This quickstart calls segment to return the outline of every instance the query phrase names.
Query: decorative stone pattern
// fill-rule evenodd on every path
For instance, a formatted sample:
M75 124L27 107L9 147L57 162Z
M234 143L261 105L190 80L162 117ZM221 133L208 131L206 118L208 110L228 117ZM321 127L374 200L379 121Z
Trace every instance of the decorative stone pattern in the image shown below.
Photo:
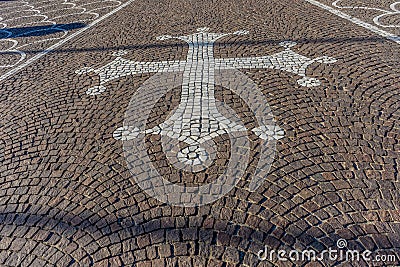
M83 27L95 20L102 14L111 8L117 7L123 3L122 1L112 0L101 1L87 0L80 1L60 0L54 1L1 1L0 6L0 74L8 69L14 67L30 58L32 53L37 55L38 51L44 50L56 42L65 38L75 30Z
M197 34L175 38L185 41L189 44L189 51L186 61L178 62L132 62L119 57L125 53L121 51L114 53L118 58L104 67L96 70L88 68L77 71L79 74L92 71L100 75L100 85L87 90L87 94L95 95L105 90L104 84L115 79L128 75L150 72L178 72L183 71L183 80L181 98L181 103L172 116L165 122L160 125L146 131L146 134L154 133L168 136L185 142L193 146L197 145L223 134L235 131L247 131L246 128L228 120L217 109L214 96L214 71L223 69L254 68L273 68L295 73L305 77L298 82L307 87L319 85L319 81L305 76L306 67L315 61L329 63L335 62L335 60L327 57L311 60L290 50L296 43L290 42L284 42L280 44L287 50L272 56L255 58L231 59L215 59L213 53L214 42L219 39L230 34L220 34L208 33L209 28L200 28ZM125 126L114 133L114 138L126 140L137 137L140 129ZM278 127L269 136L278 139L283 138L283 131ZM252 131L264 139L268 139L267 135L260 133L269 126L263 126ZM174 37L168 36L159 36L158 40L166 40ZM239 31L232 34L240 35L247 34L247 31Z
M394 42L400 45L400 15L399 8L400 2L396 1L386 0L379 1L375 0L368 1L360 0L351 1L345 0L337 0L332 2L331 0L303 0L315 6L325 10L343 19L347 20L356 25L364 28L376 34Z
M202 171L212 163L209 157L212 153L208 151L202 145L216 137L237 132L247 132L247 128L227 118L217 109L215 97L216 72L229 69L235 70L241 68L266 68L282 70L304 76L298 82L301 86L312 87L320 85L319 80L307 77L306 72L307 67L314 62L333 63L337 60L329 57L322 57L315 59L311 59L293 52L290 48L297 44L289 41L279 43L285 50L270 56L251 58L240 58L216 59L214 55L214 45L217 40L229 35L247 35L248 31L237 31L233 33L211 33L209 28L198 28L197 33L189 35L176 37L165 35L157 37L158 40L178 39L186 42L189 47L186 61L158 62L136 62L127 60L121 57L126 51L118 51L113 54L118 57L110 63L98 69L87 67L77 71L78 74L94 72L100 76L100 85L87 90L87 94L94 95L102 93L105 89L104 83L129 75L143 73L183 72L181 99L180 104L169 118L164 122L150 129L140 129L129 125L134 114L125 114L129 117L127 125L118 129L114 133L114 138L121 140L130 140L138 137L140 133L163 135L185 143L190 147L181 149L176 156L178 161L190 167L174 165L179 168L192 172ZM241 177L237 174L242 173L244 164L239 162L247 162L246 158L240 159L240 154L247 154L244 150L229 159L236 170L226 169L231 177L227 181L224 175L214 184L196 188L192 196L187 195L188 188L179 187L168 182L161 176L154 176L157 171L153 169L145 154L141 156L145 160L138 158L128 159L133 177L138 177L138 164L148 169L147 173L141 173L137 182L142 189L146 191L151 183L151 192L146 192L161 201L176 205L190 206L207 204L218 199L229 191ZM264 170L257 171L258 179L252 181L250 185L251 190L258 188L267 175L270 165L273 161L275 146L270 142L262 153L269 154L266 158L262 156L259 163ZM264 140L278 140L284 137L284 132L279 126L263 124L251 131ZM138 146L145 150L138 143L128 149L127 155L141 155L142 151L137 151ZM189 203L181 201L184 194L186 199L194 198L199 199L199 203L193 200ZM258 101L253 99L255 105L260 106L263 101L261 96ZM132 101L136 111L140 98ZM210 191L221 193L206 198ZM235 145L244 146L245 142L240 141ZM164 84L160 80L151 83ZM263 114L262 117L269 117L269 114ZM176 162L173 155L171 162ZM176 192L170 196L168 192ZM167 150L166 155L172 155Z
M297 81L301 86L312 87L321 85L318 79L306 77L306 68L314 62L331 63L337 62L334 58L326 57L311 59L293 52L291 48L297 43L288 41L279 43L285 50L270 56L250 58L240 58L216 59L213 52L215 41L231 34L217 33L210 33L208 28L198 28L198 33L185 36L174 37L167 35L157 37L158 41L174 38L184 41L189 45L189 49L186 61L138 62L127 60L121 57L127 52L123 51L114 52L116 59L103 67L96 69L88 67L79 70L75 73L81 74L93 72L99 75L101 84L87 90L87 94L92 95L100 94L106 90L105 84L113 80L129 75L144 73L183 72L181 100L179 106L165 122L150 129L146 129L144 133L149 134L159 134L173 138L188 144L196 151L201 149L199 145L220 135L236 132L247 132L246 128L224 117L217 109L214 95L215 77L215 71L230 69L251 69L256 68L277 69L297 74L303 78ZM263 139L273 138L277 140L283 138L283 130L276 126L261 125L260 127L253 129L254 133ZM129 140L138 136L141 131L137 128L128 125L118 129L114 133L114 138L122 140ZM178 156L179 160L192 165L197 165L201 162L199 158L195 160L190 160L192 152L188 149L183 149ZM248 31L236 31L233 35L246 35ZM206 157L205 151L201 156Z
M155 1L136 1L111 17L0 83L0 266L14 267L73 266L133 266L137 267L184 266L258 267L271 266L400 266L399 216L400 204L400 137L398 44L304 1L261 0L205 1ZM298 75L275 69L243 69L239 71L256 84L286 136L277 141L277 154L266 181L253 193L246 188L248 181L241 181L227 196L212 204L197 208L171 207L148 196L135 183L125 163L121 142L113 138L114 130L122 124L129 100L137 89L156 74L129 75L105 84L110 89L99 96L86 95L85 90L100 83L97 74L75 75L75 70L81 66L103 66L115 59L108 56L109 51L128 50L130 59L142 62L186 60L188 46L172 40L154 41L155 36L166 33L191 33L206 23L211 28L225 32L248 29L252 32L246 36L228 36L215 44L214 54L216 58L258 57L281 52L279 43L286 40L298 42L298 51L310 58L329 55L339 59L337 64L312 64L307 70L307 76L321 79L321 86L308 88L297 84ZM348 248L373 251L373 255L395 255L396 260L388 262L299 262L259 261L256 254L266 246L271 250L298 250L314 248L319 251L334 246L340 238L347 240ZM217 164L193 176L172 170L161 155L162 146L158 135L147 135L146 148L154 163L173 182L182 183L190 179L202 183L211 181L224 170L230 148L221 135L218 139L221 144L216 154ZM249 130L258 127L251 112L234 92L217 86L214 91L216 100L229 104ZM163 122L180 104L180 87L176 87L158 102L149 119L150 128ZM261 139L249 132L252 141L250 163L244 179L252 175L259 156ZM393 1L370 0L368 5L381 2L387 10ZM22 1L0 1L1 7ZM320 1L330 6L333 0ZM355 0L342 3L355 5ZM363 19L354 14L348 17ZM29 27L20 19L18 23Z
M364 1L366 5L359 5L362 3L354 3L354 1L337 0L331 4L335 7L341 9L365 10L378 11L380 14L373 17L372 19L375 24L380 27L387 28L400 28L400 1L396 1L390 4L390 6L386 9L378 7L371 7L370 1ZM393 17L393 24L382 22L385 19L391 19L388 17ZM383 6L382 0L379 4L379 6Z
M208 33L209 28L199 28L199 33L187 36L174 37L166 35L156 38L159 40L165 40L175 38L182 40L188 43L190 48L186 61L139 62L127 60L121 57L127 53L126 51L119 51L112 54L118 58L108 64L98 69L87 67L76 71L77 74L81 74L93 72L99 75L100 79L100 84L87 90L87 95L96 95L100 94L106 90L105 84L116 79L129 75L144 73L169 72L184 72L185 77L184 82L188 87L187 82L193 83L196 81L203 81L198 77L196 77L196 73L202 73L206 71L229 69L276 69L296 74L303 77L297 82L302 86L309 87L320 86L319 79L307 77L306 74L307 67L316 62L323 63L335 63L336 59L330 57L324 56L313 59L298 54L290 49L296 45L296 42L286 41L279 43L285 50L270 56L247 58L214 58L212 49L215 41L230 34L222 34ZM247 31L239 31L232 34L240 35L247 34ZM199 67L198 72L191 70L194 65ZM186 88L186 95L190 90L195 88ZM205 77L213 77L211 72ZM211 84L212 79L204 82ZM202 94L208 94L207 90Z

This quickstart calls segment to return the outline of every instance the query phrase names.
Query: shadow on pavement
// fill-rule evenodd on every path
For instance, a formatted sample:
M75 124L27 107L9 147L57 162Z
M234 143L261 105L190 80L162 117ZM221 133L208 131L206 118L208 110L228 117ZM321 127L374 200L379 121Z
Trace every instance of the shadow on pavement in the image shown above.
M50 25L38 26L26 27L12 28L8 28L0 29L0 39L12 38L23 37L42 36L76 29L82 28L87 25L83 23L71 23L69 24L60 24Z
M188 44L181 42L180 43L166 44L159 43L147 44L137 44L121 46L103 47L93 47L78 49L61 49L48 51L48 53L70 53L93 52L99 52L110 51L144 49L158 48L179 47L186 47ZM296 42L301 45L302 44L334 43L382 43L388 41L382 37L356 37L354 38L327 38L305 39L306 38L298 39L290 39L292 41ZM271 40L253 41L246 41L216 42L216 46L228 46L233 45L237 46L256 45L277 45L281 42L289 40L289 39L269 39ZM28 54L34 54L39 53L44 51L42 50L32 50L30 51L26 50L21 52ZM13 53L5 51L0 53L0 55L11 54ZM84 27L85 25L81 26ZM1 29L0 32L1 35Z
M136 221L132 217L120 218L112 214L100 217L95 213L88 210L79 215L64 212L54 216L54 210L49 209L45 214L37 214L26 212L13 212L2 209L0 213L0 226L19 227L41 229L45 236L36 240L48 246L52 236L65 237L71 242L78 245L83 240L92 240L92 244L102 238L102 247L109 247L126 242L131 243L131 250L139 249L136 244L143 247L177 243L186 244L190 241L195 245L194 255L206 256L211 254L212 247L233 250L237 250L240 264L244 263L245 254L252 254L255 259L257 251L266 247L276 250L280 249L293 250L297 246L315 250L318 253L330 247L334 248L333 244L342 237L334 233L315 236L306 232L300 233L290 233L270 222L266 222L254 228L248 227L213 216L193 216L189 219L179 216L172 216ZM352 248L363 252L366 248L356 240L351 239ZM396 264L399 254L397 247L389 251L396 256ZM115 256L130 252L118 249ZM150 241L145 244L138 243L146 237ZM85 251L88 258L93 261L91 253ZM384 249L375 246L375 252ZM61 251L66 254L69 249L65 248ZM281 237L275 233L281 233L285 237ZM38 239L34 236L29 238L33 240ZM86 238L78 240L81 236ZM177 226L177 221L181 222ZM91 244L87 244L88 249ZM140 261L132 261L136 263Z

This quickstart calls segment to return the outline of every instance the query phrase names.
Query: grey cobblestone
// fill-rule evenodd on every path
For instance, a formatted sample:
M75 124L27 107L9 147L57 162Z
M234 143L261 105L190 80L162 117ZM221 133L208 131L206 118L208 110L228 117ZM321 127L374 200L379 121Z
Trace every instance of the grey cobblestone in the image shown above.
M385 265L394 267L400 264L399 168L400 164L400 115L398 45L362 28L302 1L150 1L136 1L0 83L0 266L294 266L294 262L259 262L257 253L266 246L271 249L298 249L335 247L338 238L346 239L349 247L396 255L396 261ZM253 193L246 188L258 164L261 144L257 135L249 130L259 127L250 108L240 96L221 86L214 87L215 98L229 106L235 112L250 135L250 163L242 179L231 192L216 202L202 207L171 207L151 198L139 188L126 165L121 141L114 140L115 130L123 125L123 119L131 97L153 74L147 73L151 67L166 70L166 65L187 68L188 43L174 39L156 40L157 36L167 33L177 37L192 33L204 26L221 33L248 30L249 34L225 36L215 43L214 56L223 67L241 65L241 72L254 82L268 102L277 124L284 130L285 136L277 142L276 158L264 183ZM216 163L206 170L192 175L175 169L164 155L160 136L149 136L145 143L153 163L170 181L205 183L217 178L224 170L230 147L227 136L219 136ZM375 24L374 17L385 12L393 12L379 20L382 25L397 25L399 15L390 6L394 1L336 1L318 0L323 3L394 34L400 35L398 27L385 28ZM48 37L60 37L60 31L44 35L5 37L5 29L0 29L0 64L14 64L18 53L8 53L11 38L18 41L19 51L26 53L25 62L56 42ZM125 2L103 1L89 5L84 13L66 18L70 8L55 12L53 8L65 5L56 0L53 7L44 7L44 2L27 1L57 24L80 23L89 24L94 18L82 21L82 14L92 11L101 16ZM148 125L154 127L166 121L170 113L179 107L182 97L181 88L174 88L159 100L150 114ZM29 24L34 18L21 19L30 7L25 6L20 14L10 13L10 8L17 11L21 1L1 1L0 6L0 24L9 29L47 25L51 23ZM107 81L93 72L78 76L75 71L89 66L98 72L108 64L120 60L126 75L113 74L115 79ZM295 70L301 54L309 60L328 55L339 60L332 64L313 63L301 72ZM299 263L298 266L368 266L366 262L350 263ZM302 75L320 80L318 86L310 87L298 83ZM86 90L103 84L108 90L94 96L87 95ZM290 48L278 45L288 40L298 43ZM92 2L78 0L76 8ZM1 76L14 67L0 68ZM376 9L344 8L349 5ZM67 30L71 35L81 28ZM112 6L93 11L108 4Z

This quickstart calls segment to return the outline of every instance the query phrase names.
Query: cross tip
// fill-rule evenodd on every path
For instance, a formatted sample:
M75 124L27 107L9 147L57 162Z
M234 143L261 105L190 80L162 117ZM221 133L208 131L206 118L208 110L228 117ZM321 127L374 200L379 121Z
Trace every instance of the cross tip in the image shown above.
M113 56L118 57L128 54L129 53L125 50L118 50L120 51L116 51L112 53Z
M156 39L161 41L166 40L173 38L172 36L168 35L164 35L156 37Z
M232 34L239 35L248 35L249 33L249 31L247 30L240 30L235 32Z
M199 33L203 33L211 31L210 30L210 28L208 27L200 27L202 28L198 28L197 30Z
M283 47L288 49L297 45L297 43L293 41L282 41L284 42L280 42L279 45Z

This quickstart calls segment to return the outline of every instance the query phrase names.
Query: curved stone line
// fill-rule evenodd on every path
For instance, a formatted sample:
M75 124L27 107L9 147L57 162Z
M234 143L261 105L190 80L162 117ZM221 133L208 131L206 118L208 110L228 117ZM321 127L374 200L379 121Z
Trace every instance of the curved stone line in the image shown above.
M356 9L373 10L378 11L383 13L379 15L378 15L373 18L373 22L377 25L381 27L388 28L400 28L400 24L396 25L386 25L381 23L380 20L385 17L393 15L400 15L400 9L397 8L398 5L400 8L400 1L393 2L390 6L390 10L383 9L379 8L360 6L341 6L340 3L344 0L337 0L332 3L332 7L333 6L340 9Z
M7 27L8 24L5 22L14 21L19 18L42 17L44 18L38 22L43 23L49 23L53 25L58 24L53 19L59 19L64 17L68 17L76 15L81 15L85 14L94 16L90 19L80 19L81 22L89 20L94 20L98 18L100 14L93 11L111 7L120 6L123 2L114 0L106 1L94 1L89 3L85 3L80 6L77 6L76 3L72 3L67 0L65 0L60 4L65 5L71 5L63 9L50 10L45 12L41 12L38 8L50 7L51 6L57 6L54 4L46 5L36 8L32 5L25 1L20 3L23 10L20 10L12 13L35 12L35 14L28 16L22 16L15 18L10 18L3 21L3 17L0 17L0 23L3 27L3 29ZM61 33L62 31L62 36L58 37L48 38L20 45L18 41L13 38L14 37L18 37L21 35L12 36L12 33L9 31L0 29L0 33L1 32L9 33L7 37L12 37L7 39L0 40L0 42L7 41L13 43L13 45L6 49L0 50L0 53L8 52L9 53L17 54L20 57L11 64L0 65L0 69L11 68L16 66L25 60L27 56L25 52L21 51L22 48L28 47L35 44L47 42L52 41L60 40L64 38L68 35L70 31L59 27L53 28ZM57 11L64 10L70 10L76 8L78 13L73 13L65 15L59 16L49 19L50 18L44 14ZM89 10L83 7L91 4L102 3L107 1L107 5L96 8ZM15 5L8 8L15 8ZM21 25L13 25L13 27L19 26ZM43 31L42 29L37 31Z

